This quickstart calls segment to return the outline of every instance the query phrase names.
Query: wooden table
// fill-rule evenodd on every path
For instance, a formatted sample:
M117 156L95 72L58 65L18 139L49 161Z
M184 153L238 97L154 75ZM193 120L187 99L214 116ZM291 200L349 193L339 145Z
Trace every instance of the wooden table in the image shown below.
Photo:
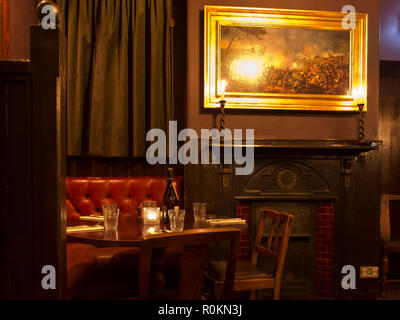
M129 221L129 223L125 223L119 224L117 232L95 231L67 233L67 238L69 242L77 242L91 244L97 247L140 247L143 239L145 237L143 224L136 221ZM190 223L185 225L185 230L198 229L207 229L211 228L206 224ZM248 228L247 224L242 225L223 225L228 228L237 227L242 232Z
M141 222L135 221L129 221L129 223L120 223L116 232L96 231L67 233L67 238L69 242L76 242L90 244L99 247L140 247L143 240L146 237L145 232L146 229ZM165 286L165 279L162 262L165 251L166 248L155 248L152 253L154 264L154 270L152 270L153 287L158 291L162 291ZM185 230L198 229L211 229L206 223L194 223L190 221L185 224ZM237 227L242 232L248 228L247 224L242 225L224 225L225 228Z
M118 228L117 232L95 231L85 231L69 233L67 231L67 237L68 241L73 242L78 242L82 243L91 244L97 247L140 247L141 243L143 239L143 234L142 230L143 226L139 223L130 221L130 223L120 224Z

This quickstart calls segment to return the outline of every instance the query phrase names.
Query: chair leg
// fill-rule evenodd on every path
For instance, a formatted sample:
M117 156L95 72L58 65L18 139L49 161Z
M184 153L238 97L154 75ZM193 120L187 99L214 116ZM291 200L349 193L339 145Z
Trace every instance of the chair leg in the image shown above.
M217 300L221 299L222 294L223 290L223 284L215 284L215 288L214 291L215 297Z
M280 282L279 280L275 280L275 284L273 294L273 299L276 300L280 300Z
M384 256L383 258L382 269L382 276L381 291L381 295L382 297L386 297L387 295L387 282L388 278L387 277L389 270L389 260L388 256Z

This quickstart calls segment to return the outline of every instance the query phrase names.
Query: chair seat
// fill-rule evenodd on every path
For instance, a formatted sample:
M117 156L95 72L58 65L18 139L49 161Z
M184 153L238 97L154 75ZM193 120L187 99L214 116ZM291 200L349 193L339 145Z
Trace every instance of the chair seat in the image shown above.
M253 265L249 262L245 261L238 261L236 265L235 280L252 279L269 279L273 278L273 275L267 273L259 267ZM223 281L225 278L225 272L227 264L226 261L212 261L207 264L206 269L206 273L213 278L218 281Z

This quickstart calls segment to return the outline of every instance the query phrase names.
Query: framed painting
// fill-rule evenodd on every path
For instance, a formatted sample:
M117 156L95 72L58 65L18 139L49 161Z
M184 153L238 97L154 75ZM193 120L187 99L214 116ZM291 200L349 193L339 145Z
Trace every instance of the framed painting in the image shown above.
M338 12L307 11L275 9L206 6L204 12L205 39L204 48L204 104L205 108L218 108L220 99L226 101L225 108L318 111L359 111L358 104L364 104L364 112L367 108L367 15L356 13L354 29L344 29L342 22L346 15Z

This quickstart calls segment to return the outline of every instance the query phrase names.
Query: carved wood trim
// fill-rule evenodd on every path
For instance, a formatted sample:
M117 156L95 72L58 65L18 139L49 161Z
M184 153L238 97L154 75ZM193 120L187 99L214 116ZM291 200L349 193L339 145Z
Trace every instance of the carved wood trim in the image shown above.
M285 161L285 160L267 164L252 176L243 188L243 194L260 195L266 196L280 194L284 194L288 196L292 196L324 194L330 193L330 187L322 175L305 163L297 161Z
M344 188L346 189L350 189L351 187L351 178L353 173L352 169L353 165L353 160L351 159L344 159L342 162L342 173L344 176Z

